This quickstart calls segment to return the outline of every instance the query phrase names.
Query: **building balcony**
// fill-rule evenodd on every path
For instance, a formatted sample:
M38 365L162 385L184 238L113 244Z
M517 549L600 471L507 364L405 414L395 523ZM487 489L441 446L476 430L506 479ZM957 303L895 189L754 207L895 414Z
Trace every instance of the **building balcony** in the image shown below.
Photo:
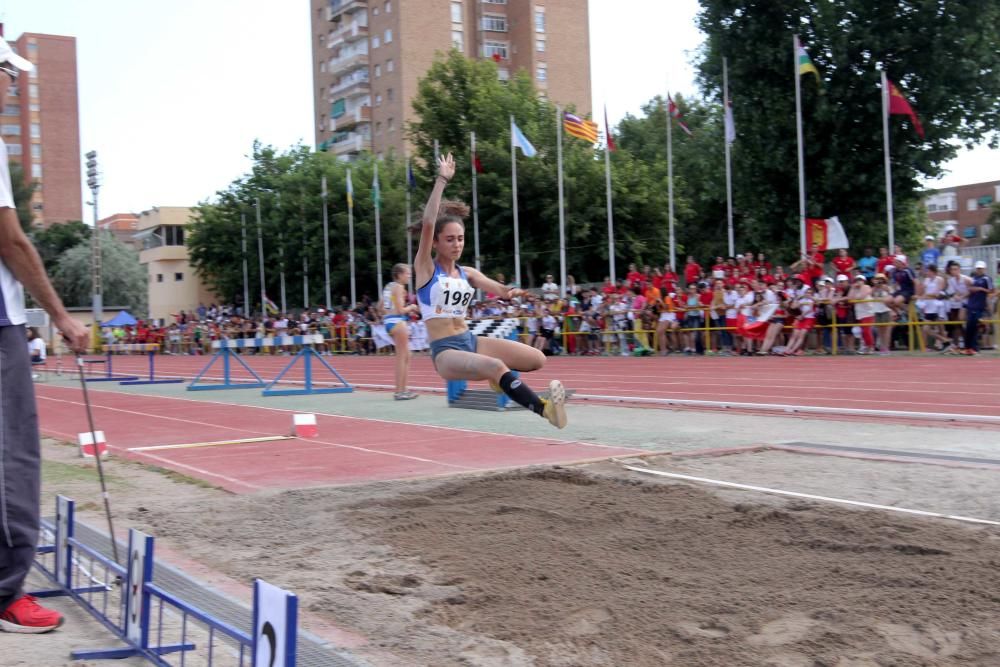
M345 16L356 11L363 10L367 10L367 0L330 0L327 10L327 21L338 22Z
M335 75L339 73L343 72L363 66L366 67L369 65L369 55L366 51L365 53L356 53L331 60L328 64L328 72Z
M168 245L163 245L156 247L140 251L140 263L143 264L160 261L188 261L189 255L186 246Z
M370 95L370 81L366 78L359 78L343 82L333 87L330 91L330 97L342 97L347 99L363 95Z
M335 127L338 130L345 130L362 123L371 123L371 107L364 106L333 117L331 127Z
M368 26L355 21L348 22L344 21L342 27L331 33L328 38L328 47L335 48L343 44L347 44L362 40L367 38L369 34Z
M330 140L328 146L328 151L338 156L356 153L369 148L369 141L367 137L357 133L347 132L341 133L337 132Z

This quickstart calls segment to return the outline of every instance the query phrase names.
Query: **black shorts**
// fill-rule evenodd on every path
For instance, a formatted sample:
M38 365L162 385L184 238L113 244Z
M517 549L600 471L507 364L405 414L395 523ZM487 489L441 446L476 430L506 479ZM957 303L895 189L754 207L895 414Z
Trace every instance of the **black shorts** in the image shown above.
M554 334L554 330L542 328L540 331L540 335L547 339L552 339Z
M925 313L924 316L925 321L931 322L935 322L939 320L939 315L936 313Z
M897 290L892 294L893 298L903 297L903 302L908 305L913 296L913 293L905 292L901 290Z

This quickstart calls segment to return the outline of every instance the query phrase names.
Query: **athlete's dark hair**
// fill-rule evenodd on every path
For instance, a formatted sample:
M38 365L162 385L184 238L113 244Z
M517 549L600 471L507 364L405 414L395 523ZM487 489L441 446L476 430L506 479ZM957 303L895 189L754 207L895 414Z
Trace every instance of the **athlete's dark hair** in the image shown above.
M470 209L468 205L462 202L453 200L443 200L440 205L437 219L435 224L434 233L435 241L445 225L454 222L459 224L464 228L464 219L470 214Z

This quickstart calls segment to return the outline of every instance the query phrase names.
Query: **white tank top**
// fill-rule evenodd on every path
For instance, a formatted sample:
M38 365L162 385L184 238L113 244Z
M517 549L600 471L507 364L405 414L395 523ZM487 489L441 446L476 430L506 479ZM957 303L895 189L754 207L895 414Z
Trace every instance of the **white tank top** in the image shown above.
M434 273L428 282L418 289L417 295L422 319L426 320L439 318L464 319L475 292L474 288L469 284L464 269L456 265L460 275L456 277L449 276L435 261L434 266Z
M395 306L392 297L392 287L397 284L393 281L384 286L382 294L382 308L385 315L395 314Z
M925 277L923 281L924 291L924 296L929 298L932 297L937 297L942 291L942 281L940 281L938 277Z

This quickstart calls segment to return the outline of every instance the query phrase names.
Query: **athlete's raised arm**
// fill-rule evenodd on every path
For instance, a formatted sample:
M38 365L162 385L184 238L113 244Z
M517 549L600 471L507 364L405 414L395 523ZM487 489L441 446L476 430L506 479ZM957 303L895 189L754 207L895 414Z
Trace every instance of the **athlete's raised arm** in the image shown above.
M418 248L414 261L414 267L418 285L423 285L431 276L434 270L431 252L433 244L434 231L444 189L455 173L455 163L453 157L451 153L438 159L438 174L423 213L421 232Z

